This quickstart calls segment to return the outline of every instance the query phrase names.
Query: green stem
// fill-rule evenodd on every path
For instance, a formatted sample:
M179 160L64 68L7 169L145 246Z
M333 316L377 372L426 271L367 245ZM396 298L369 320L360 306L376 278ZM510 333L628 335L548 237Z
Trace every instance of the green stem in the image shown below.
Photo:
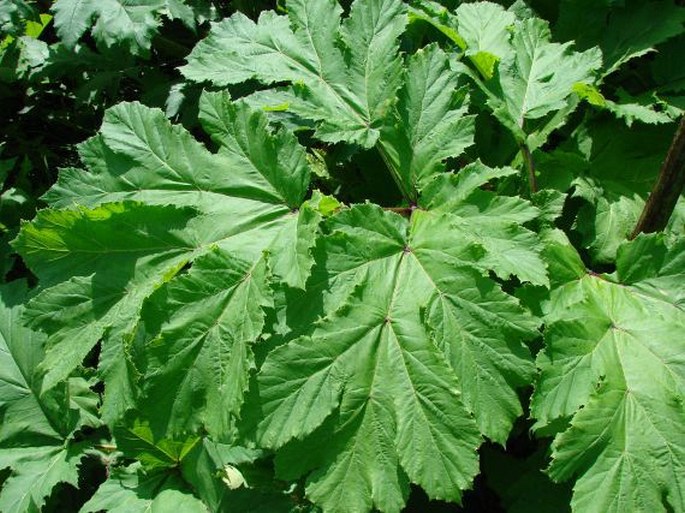
M538 188L536 176L535 171L535 164L531 153L528 147L525 142L521 143L520 147L523 158L528 175L528 181L531 195L537 192Z
M402 180L398 170L393 163L381 142L379 142L376 146L381 157L403 196L407 200L410 205L416 204L417 199L415 191L408 190Z
M117 450L117 446L112 444L98 444L94 445L95 448L104 452L114 452Z

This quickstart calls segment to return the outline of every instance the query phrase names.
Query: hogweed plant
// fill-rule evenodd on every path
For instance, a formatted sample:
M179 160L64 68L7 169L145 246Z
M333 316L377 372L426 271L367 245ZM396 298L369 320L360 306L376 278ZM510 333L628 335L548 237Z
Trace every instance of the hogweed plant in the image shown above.
M2 513L38 511L67 485L83 486L89 462L106 467L106 478L79 511L158 512L321 511L328 513L400 512L419 487L431 499L461 504L479 474L508 511L604 513L685 512L685 247L682 190L684 144L674 141L670 161L672 206L655 207L665 219L653 234L632 234L659 171L683 105L685 83L675 58L682 55L684 9L665 1L622 7L603 1L587 27L573 26L588 2L561 2L554 28L520 1L508 9L490 2L465 3L452 10L430 1L356 0L345 10L333 0L290 0L254 20L239 12L212 25L179 70L187 82L202 85L197 125L190 130L140 102L121 102L106 111L100 130L78 147L82 167L64 167L33 220L24 223L11 245L38 280L36 288L19 279L3 286L0 313L0 467L5 468L0 503ZM125 44L135 53L147 49L161 17L181 16L191 26L205 12L193 2L161 1L148 8L111 0L86 12L84 3L60 0L54 4L56 30L72 48L88 30L103 45ZM639 98L615 85L647 56L653 87ZM518 437L538 448L527 460L501 450ZM128 29L109 23L110 9L138 21ZM641 11L668 12L668 24L648 24Z

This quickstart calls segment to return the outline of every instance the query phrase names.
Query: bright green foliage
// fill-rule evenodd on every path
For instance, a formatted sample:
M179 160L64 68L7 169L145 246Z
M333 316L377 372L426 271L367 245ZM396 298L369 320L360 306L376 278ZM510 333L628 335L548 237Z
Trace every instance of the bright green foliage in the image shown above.
M546 350L537 360L542 372L532 402L532 414L538 419L537 427L542 428L557 418L569 419L569 427L554 439L550 476L556 480L564 480L577 475L573 501L574 510L583 512L678 511L685 502L685 452L680 442L685 436L683 397L685 393L685 351L682 334L685 329L683 306L685 269L683 241L672 245L655 236L643 236L619 250L617 275L607 277L588 274L553 291L546 319Z
M11 513L39 510L55 485L61 482L77 484L78 477L77 466L84 455L83 448L72 440L73 432L84 425L98 425L95 415L96 399L83 380L75 377L53 389L49 393L41 395L41 380L35 369L43 356L42 345L44 337L22 326L20 318L26 293L26 285L20 281L0 288L0 416L2 420L0 427L0 469L10 468L12 472L4 484L0 496L0 511Z
M683 8L665 0L517 1L508 9L499 3L416 0L284 0L267 12L263 2L183 0L56 0L52 7L13 0L0 6L0 25L9 35L0 48L0 97L10 108L0 170L0 267L10 284L0 286L0 512L70 511L255 513L397 513L421 508L422 496L472 507L474 497L496 500L508 511L685 513L685 346L685 243L685 205L680 201L665 233L626 241L643 209L683 111ZM81 129L61 148L51 133L24 138L15 123L56 125ZM56 161L63 165L56 183L41 177ZM208 17L231 16L210 26Z
M477 451L482 434L504 443L514 419L523 412L515 391L532 380L533 364L523 340L534 337L538 323L485 274L491 270L505 280L512 275L535 284L548 283L534 234L522 226L539 214L528 202L479 190L480 185L515 172L511 169L494 170L476 162L456 176L445 174L444 159L458 156L473 142L473 118L466 113L466 99L444 53L433 45L410 58L403 72L398 56L393 59L400 91L396 112L387 101L397 86L381 94L364 85L365 103L383 104L390 122L375 133L399 186L418 206L409 221L371 205L353 207L334 216L325 226L330 234L316 244L316 265L313 294L330 297L330 310L309 337L287 344L269 356L261 370L259 441L274 448L313 432L337 407L334 442L309 469L323 467L308 488L309 496L328 510L366 511L374 504L385 511L398 511L406 500L409 480L418 483L434 497L458 500L477 472ZM265 329L265 309L274 308L270 283L304 287L312 263L310 253L321 217L316 202L303 203L309 172L303 150L289 133L267 129L265 116L217 92L202 97L200 121L220 149L211 154L180 128L170 125L159 113L136 104L122 104L108 112L100 134L83 145L80 154L92 173L67 168L46 198L53 206L24 228L15 245L48 287L30 303L27 319L50 334L44 366L48 389L69 374L98 340L103 339L100 369L107 386L103 414L110 423L132 407L144 424L125 433L118 446L141 461L175 462L184 459L167 451L188 433L203 429L216 440L231 440L251 369L256 368L251 347ZM376 10L359 2L339 30L353 52L377 37L393 45L404 23L400 8L388 19L397 27L386 36L361 30ZM369 77L348 69L353 91L374 78L375 54L368 57ZM289 15L296 20L318 15L304 3L293 3ZM259 28L238 14L227 23ZM311 82L313 91L331 91L318 77ZM342 505L331 488L358 501ZM262 23L283 23L287 18L263 15ZM349 142L359 142L356 130L343 134ZM344 467L357 465L351 475ZM293 318L294 326L307 321Z
M398 119L396 123L385 128L381 134L380 144L392 168L396 170L402 189L415 201L416 192L432 180L437 173L445 170L444 159L459 155L474 142L474 116L466 116L468 106L464 99L465 92L453 90L459 76L450 69L446 54L434 46L416 52L408 63L405 83L398 93Z
M537 323L492 281L484 278L478 270L483 251L478 234L470 233L471 211L482 199L474 189L480 182L466 179L455 185L446 180L421 198L430 210L415 210L409 221L371 206L358 206L337 215L327 223L328 234L321 249L326 260L313 276L316 282L324 282L338 306L319 323L311 336L296 340L270 354L260 374L264 417L259 433L261 442L274 448L313 432L335 410L335 418L324 427L330 431L316 463L326 468L308 486L309 495L328 511L368 511L372 504L384 511L396 511L402 505L408 479L419 484L432 496L457 500L476 470L475 448L479 445L478 431L503 442L514 418L521 412L515 389L529 381L533 370L526 347L512 342L532 335ZM452 208L461 215L429 206L442 193L455 198Z
M474 65L484 79L492 78L498 61L511 55L511 47L509 43L509 29L513 27L515 20L515 14L504 10L501 6L490 2L468 3L461 4L456 10L454 14L435 2L428 0L421 0L414 3L410 12L413 17L431 24L458 45Z
M547 23L534 18L519 22L511 41L514 56L512 60L500 64L498 81L485 86L490 91L489 104L496 116L520 138L527 132L524 122L542 118L553 112L568 108L571 104L571 95L575 84L591 80L591 73L601 65L601 57L598 51L592 49L582 53L570 52L568 43L564 45L550 42L551 36Z
M515 17L512 12L504 11L499 5L488 2L483 2L476 4L465 3L460 5L455 12L459 34L463 37L466 44L466 49L465 53L482 73L487 80L493 77L495 65L500 60L507 61L511 56L511 50L508 31L514 25Z
M675 117L675 111L662 111L665 103L658 101L655 105L654 98L649 97L637 98L632 97L624 91L619 90L624 104L608 99L603 95L594 87L582 84L580 84L574 87L577 94L593 105L607 110L611 112L618 118L624 120L628 127L631 127L633 123L637 121L648 124L659 124L672 122Z
M189 273L164 286L151 298L142 315L146 331L155 337L148 349L148 363L145 381L145 399L139 403L139 407L156 427L157 432L171 435L197 429L201 424L213 435L224 438L230 431L230 416L239 413L250 370L254 367L250 345L260 336L264 322L263 308L271 305L266 262L262 259L252 263L236 259L228 260L223 253L216 251L197 258ZM204 402L212 406L205 409ZM175 383L170 391L169 383Z
M294 86L280 91L279 102L298 116L318 122L317 136L326 142L346 140L369 148L378 140L380 126L388 114L401 78L398 37L406 25L405 6L400 0L374 0L355 3L349 17L340 24L341 9L334 0L315 2L296 0L288 2L288 17L276 15L272 12L263 12L256 24L240 13L214 26L209 36L194 49L182 71L187 78L223 86L255 79L263 83L290 82Z
M67 169L47 198L54 206L69 206L77 197L81 207L43 211L32 225L27 225L15 243L29 262L43 262L36 270L45 284L58 282L66 276L75 276L39 294L31 303L27 315L33 325L49 333L49 348L43 366L46 372L44 388L50 388L71 372L100 338L104 340L100 367L109 388L105 401L105 415L110 421L134 404L136 372L125 354L138 324L143 301L188 264L207 254L187 280L203 279L199 269L205 267L211 274L212 257L233 266L225 279L232 280L240 291L239 281L248 278L244 301L256 308L254 330L241 325L242 334L235 332L235 353L231 341L219 342L211 336L211 326L223 318L221 299L211 287L195 297L198 311L207 316L207 332L188 333L197 344L195 352L179 354L182 375L189 364L206 371L209 364L214 376L202 376L213 383L192 381L192 388L183 388L184 377L166 376L179 387L177 394L206 393L227 386L226 378L245 383L252 353L245 347L260 333L260 302L252 304L251 288L262 289L268 277L262 259L273 243L283 251L299 252L304 260L309 247L296 239L300 225L313 218L305 207L301 216L290 211L303 198L309 173L304 154L290 134L266 131L264 115L251 111L243 104L211 114L224 116L235 132L221 134L212 124L206 130L223 143L218 153L210 153L184 130L169 124L160 113L137 104L122 104L108 113L100 134L82 147L83 162L92 163L91 173ZM155 296L163 314L149 310L146 321L151 324L159 351L168 351L163 333L174 328L161 326L175 296L182 293L182 286ZM216 359L233 353L233 366L244 373L224 377L227 363ZM212 426L225 426L231 411L220 411ZM271 270L277 278L291 271L276 265ZM209 311L202 301L220 301ZM224 319L223 329L230 329L230 319ZM223 301L241 301L229 294ZM253 133L263 142L254 145ZM105 157L96 162L94 155Z
M575 85L592 81L592 73L601 66L601 53L595 48L581 53L571 51L570 44L552 43L549 27L545 21L535 18L516 20L514 14L493 3L483 2L462 5L452 14L439 8L434 2L422 1L413 13L420 19L434 25L462 48L479 73L471 76L487 95L489 107L504 126L508 128L520 143L526 142L529 136L532 149L544 143L550 132L563 124L566 116L575 106L573 91ZM533 121L534 127L526 126Z
M189 0L146 0L134 2L119 0L58 0L54 3L55 25L62 40L67 47L73 48L86 31L92 28L92 34L96 41L106 47L125 45L131 53L136 54L150 49L152 39L155 35L161 22L161 16L180 20L190 28L195 28L196 18L201 17L209 11L206 2Z

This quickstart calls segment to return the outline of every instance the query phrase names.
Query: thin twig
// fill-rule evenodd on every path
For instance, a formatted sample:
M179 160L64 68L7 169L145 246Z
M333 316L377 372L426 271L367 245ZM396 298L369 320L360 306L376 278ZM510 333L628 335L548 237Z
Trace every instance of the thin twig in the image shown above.
M634 239L640 232L649 233L660 231L666 227L678 200L685 186L685 117L683 117L676 132L672 143L653 189L646 203L639 220L630 238Z

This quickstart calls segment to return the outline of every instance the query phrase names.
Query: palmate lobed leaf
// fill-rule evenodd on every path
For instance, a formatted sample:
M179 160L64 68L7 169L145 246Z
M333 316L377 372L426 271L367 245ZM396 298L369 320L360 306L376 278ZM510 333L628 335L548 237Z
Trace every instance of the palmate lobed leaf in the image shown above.
M184 130L168 123L162 113L136 104L121 104L108 112L100 134L81 147L83 158L92 173L66 170L46 198L54 205L68 208L46 210L23 228L15 244L47 288L31 301L26 319L50 335L43 367L45 390L63 380L101 338L103 342L100 369L107 385L102 416L111 423L137 404L139 372L144 372L144 392L162 386L176 402L190 401L197 409L175 410L174 424L166 425L157 417L155 427L158 435L171 435L183 429L204 425L215 437L226 437L230 417L238 411L252 356L248 346L261 334L261 309L268 304L268 280L275 279L299 286L308 273L313 231L305 227L319 223L316 211L306 206L298 211L308 185L309 170L303 151L292 135L267 130L264 116L242 104L232 105L223 99L209 95L206 100L208 130L221 146L216 154L209 152ZM167 313L184 307L175 301L186 283L200 280L219 266L239 289L244 278L266 298L253 303L253 295L228 294L228 302L240 297L253 311L254 326L250 330L239 315L222 323L223 309L204 310L202 305L217 299L211 289L195 296L195 314L206 318L207 334L193 323L196 352L183 350L164 334L175 333ZM236 397L227 409L212 410L203 406L221 391ZM174 354L170 367L160 370L153 354ZM236 345L211 333L214 324L223 326L222 337L230 332ZM266 262L271 245L282 255L268 269ZM187 275L174 279L183 267L198 262ZM302 266L297 274L285 266L294 260ZM140 317L144 301L153 294L152 305ZM220 132L217 122L232 127L229 132ZM197 320L187 313L188 323ZM186 372L195 367L200 373Z
M264 309L272 305L265 259L250 263L235 259L229 260L220 252L212 252L196 259L190 272L169 283L152 296L143 309L142 316L146 332L155 337L149 344L147 350L147 366L144 390L145 398L136 405L150 419L157 432L181 433L196 430L198 423L194 412L203 411L203 424L209 432L215 434L231 432L229 412L236 414L240 409L250 372L254 367L251 345L261 335L264 324ZM176 383L170 394L169 383Z
M593 71L601 65L601 53L596 49L591 49L584 52L571 52L568 44L562 45L551 42L551 33L547 24L540 19L523 20L515 32L511 42L515 56L512 62L504 62L499 70L499 84L508 115L515 124L522 127L525 119L535 120L566 106L575 83L591 80Z
M659 235L642 236L620 248L616 275L610 278L587 274L554 290L546 318L546 350L537 358L541 372L532 401L532 414L537 420L537 429L548 428L556 419L569 419L570 426L555 438L549 475L556 480L566 480L577 475L572 503L574 511L591 512L656 511L678 511L685 502L685 451L682 444L684 439L685 353L682 336L685 326L683 307L683 257L685 250L682 241L667 244Z
M147 431L124 430L121 440L140 439L148 449L132 456L174 463L156 449L203 430L216 439L230 439L254 362L251 346L265 330L264 310L273 308L272 283L303 288L302 316L287 319L294 331L310 333L272 352L261 369L259 393L263 402L246 404L248 414L264 415L257 434L264 445L280 449L278 460L285 461L297 437L315 445L313 461L299 461L289 473L299 477L310 472L308 495L328 511L398 511L406 500L410 481L421 485L433 497L459 500L477 472L477 449L484 435L503 444L522 409L516 391L532 380L533 364L524 340L536 336L538 323L487 274L547 285L547 278L535 235L523 226L540 214L529 202L480 190L488 181L516 173L513 169L491 169L477 162L455 175L446 174L445 159L459 156L473 141L474 121L446 54L434 45L419 51L401 64L397 38L406 21L401 2L357 1L343 23L315 3L290 2L288 19L265 13L257 25L238 15L216 27L205 48L214 66L237 82L250 78L304 82L291 90L295 113L308 117L312 97L328 106L342 105L346 120L317 116L319 138L365 145L378 143L397 182L414 206L410 221L372 205L347 208L325 223L329 235L315 243L321 214L315 200L304 202L309 175L304 152L290 132L268 130L265 115L218 92L203 96L199 120L220 149L211 154L182 129L168 124L160 112L125 103L109 111L100 134L80 147L81 155L91 174L68 168L45 198L54 206L25 227L16 244L47 288L30 303L29 321L50 334L48 355L43 365L49 386L66 377L98 340L102 339L100 370L106 384L103 417L112 425L130 408ZM240 63L232 52L212 54L226 43L226 31L244 34L249 49L277 39L307 56L330 54L317 69L279 54L264 70L258 54ZM366 66L356 68L318 27L332 27L351 54ZM323 319L310 328L311 313L324 301ZM327 81L353 76L345 87ZM317 448L322 433L328 434L326 447ZM345 91L344 103L327 101ZM356 126L360 104L365 122ZM313 251L318 258L309 280ZM188 70L201 64L191 58Z
M47 498L58 484L65 483L78 486L78 466L85 455L84 447L74 446L45 445L22 448L0 449L0 468L11 468L12 472L3 485L0 494L0 505L1 511L9 513L32 513L41 510Z
M260 443L277 450L278 467L294 480L308 473L307 495L328 511L399 511L406 501L410 481L421 485L431 496L459 501L478 470L477 449L484 436L503 444L522 409L516 390L530 383L534 368L525 340L536 336L538 324L489 274L547 286L547 275L535 235L524 226L540 214L529 202L480 189L491 180L513 175L513 168L491 169L477 162L454 175L445 173L447 158L458 157L474 140L474 120L447 55L434 45L401 59L398 38L407 20L402 1L357 1L343 22L336 3L289 2L289 18L265 13L257 24L238 15L218 25L184 70L224 84L247 80L295 82L282 92L294 113L315 122L319 139L378 147L411 206L409 220L370 204L344 208L325 223L326 236L319 237L320 205L304 200L310 177L304 152L290 132L269 130L265 115L221 93L204 94L199 119L219 149L213 154L157 111L126 103L108 111L100 133L79 148L88 173L68 168L45 198L53 207L25 226L15 244L46 287L30 304L27 320L50 334L44 368L47 389L63 380L101 340L100 372L106 384L103 417L112 425L133 409L117 439L130 456L164 466L183 465L177 445L192 435L207 432L214 439L231 440L250 372L256 367L251 348L265 330L265 311L276 307L271 286L303 288L301 311L283 313L293 331L307 333L270 353L260 371L256 401L245 405L245 413L262 417L257 433ZM307 325L323 303L322 319ZM108 493L118 494L121 487L110 481Z
M266 84L286 82L294 85L279 94L279 103L298 116L317 122L317 135L322 141L333 142L346 141L366 147L374 146L379 136L379 130L388 114L401 78L398 37L404 30L406 22L405 5L399 0L375 0L354 2L348 17L341 22L342 9L335 0L312 2L305 0L292 0L287 3L288 16L280 16L271 11L262 12L257 24L239 13L213 26L208 37L197 45L188 57L188 64L180 69L186 77L197 82L207 81L220 86L240 83L254 79Z
M522 412L515 389L530 381L533 369L529 351L521 341L535 336L537 322L483 273L488 266L488 248L478 230L478 216L497 215L497 202L487 206L478 187L488 179L488 169L481 165L462 171L461 181L446 180L426 189L410 220L372 205L353 206L326 221L328 234L316 249L320 259L309 284L316 298L323 293L327 311L310 336L298 338L270 353L259 375L263 419L257 433L261 444L286 451L281 460L293 461L304 446L314 447L314 455L285 472L290 477L316 469L309 479L308 495L326 511L399 511L407 497L409 480L422 486L431 497L460 501L462 491L477 472L477 450L482 434L504 443L514 419ZM452 198L452 204L445 204L440 196ZM538 272L544 273L544 265L538 260Z
M398 92L398 117L393 124L385 127L381 132L379 145L392 168L396 169L401 187L416 199L415 194L438 174L446 170L444 162L449 157L461 155L465 149L473 144L474 134L474 116L467 115L468 103L463 90L454 90L459 75L450 69L447 55L436 46L432 45L418 51L408 59L403 85Z

